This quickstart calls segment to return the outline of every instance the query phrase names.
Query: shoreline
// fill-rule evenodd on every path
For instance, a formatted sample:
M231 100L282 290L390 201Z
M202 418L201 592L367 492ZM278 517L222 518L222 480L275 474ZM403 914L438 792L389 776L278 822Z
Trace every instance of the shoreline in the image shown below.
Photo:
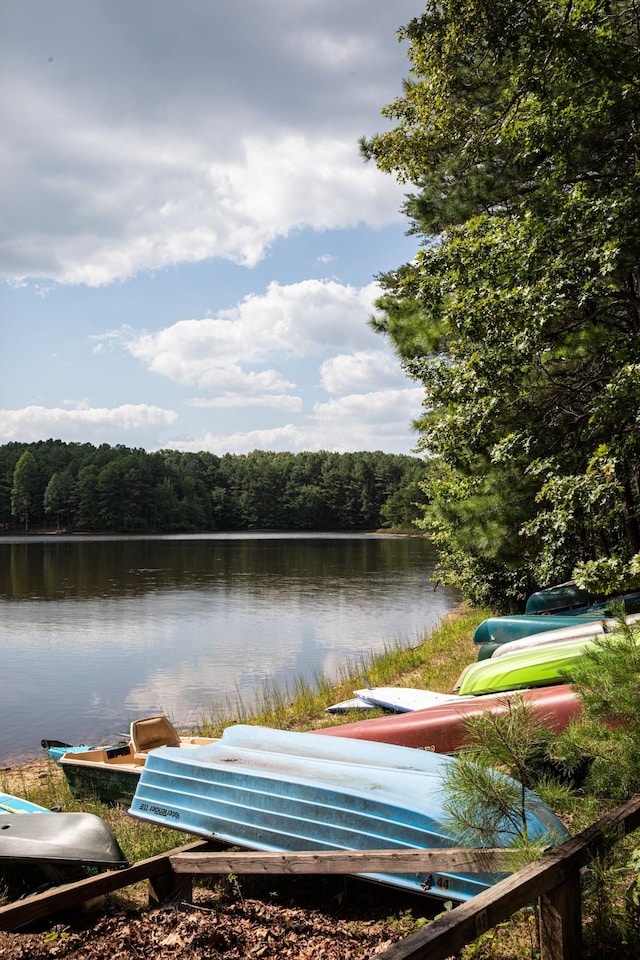
M0 791L16 795L21 795L39 786L45 781L50 781L53 777L62 780L63 776L62 771L47 755L41 757L27 758L7 764L3 762L0 768Z

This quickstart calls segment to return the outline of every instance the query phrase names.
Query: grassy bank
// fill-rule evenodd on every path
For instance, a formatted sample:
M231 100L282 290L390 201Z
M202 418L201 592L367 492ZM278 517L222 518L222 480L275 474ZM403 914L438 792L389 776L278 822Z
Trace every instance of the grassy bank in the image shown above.
M218 712L202 719L202 733L207 736L217 736L232 722L250 723L293 730L307 730L340 722L339 716L325 714L325 707L352 697L354 687L400 685L450 693L462 669L478 656L472 640L474 629L481 620L490 615L488 611L462 605L444 619L436 630L414 645L399 642L386 647L382 653L366 655L343 666L337 677L329 678L319 673L310 680L298 678L291 687L279 688L274 684L266 683L252 704L224 704ZM347 720L355 719L352 714Z

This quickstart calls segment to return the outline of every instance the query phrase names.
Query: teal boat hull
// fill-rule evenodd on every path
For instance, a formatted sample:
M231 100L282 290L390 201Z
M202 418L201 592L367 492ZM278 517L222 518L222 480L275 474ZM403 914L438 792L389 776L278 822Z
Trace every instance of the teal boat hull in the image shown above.
M545 631L574 626L580 622L587 623L609 618L615 617L618 605L623 604L625 614L640 613L640 593L631 593L620 596L612 597L602 602L588 606L565 611L561 614L529 613L488 618L480 623L474 633L473 640L477 645L508 642Z
M444 848L460 845L445 826L443 778L453 758L395 745L240 725L228 728L217 744L188 751L165 747L151 752L142 772L129 813L136 818L251 849L267 851L362 850L412 848ZM500 875L456 873L429 874L360 874L368 879L447 900L464 901L495 883ZM566 829L540 800L531 794L530 835L548 837L551 845L567 838ZM508 845L506 828L500 843Z
M579 589L576 584L569 583L539 591L531 595L527 600L525 608L525 614L579 616L586 614L595 613L605 616L610 615L613 606L622 602L625 607L626 613L633 613L640 612L640 593L636 592L606 597L591 594L587 591Z
M574 626L581 622L587 624L597 622L603 618L603 614L597 614L580 615L582 616L525 614L487 618L478 625L473 636L473 642L478 645L503 643L551 630Z

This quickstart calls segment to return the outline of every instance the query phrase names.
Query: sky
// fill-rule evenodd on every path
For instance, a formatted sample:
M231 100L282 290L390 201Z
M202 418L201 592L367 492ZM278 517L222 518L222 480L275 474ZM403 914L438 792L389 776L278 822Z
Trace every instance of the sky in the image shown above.
M0 7L0 174L3 198L0 225L0 444L53 439L144 448L243 454L255 450L413 453L418 438L411 424L422 410L422 387L406 377L388 340L370 329L380 274L411 260L419 246L401 209L408 188L361 159L357 140L389 128L380 109L399 95L410 64L396 30L425 9L421 0L2 0Z

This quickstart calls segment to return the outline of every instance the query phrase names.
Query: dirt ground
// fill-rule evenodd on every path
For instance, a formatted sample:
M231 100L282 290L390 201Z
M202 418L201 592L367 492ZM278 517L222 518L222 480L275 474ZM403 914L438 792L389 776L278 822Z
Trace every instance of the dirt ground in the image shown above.
M0 933L0 957L4 960L38 960L61 957L77 960L136 960L150 956L157 960L234 960L242 958L313 960L359 960L376 955L403 937L402 922L392 927L385 918L356 917L352 910L338 911L329 904L324 908L293 899L285 905L254 898L221 902L211 893L196 891L193 904L152 910L112 908L104 909L90 921L77 915L36 932Z
M235 960L240 957L267 960L360 960L377 955L415 928L414 917L420 917L422 909L432 916L436 905L384 887L350 878L289 878L228 878L215 889L195 886L193 902L152 909L146 906L144 893L128 891L111 896L89 912L75 911L24 931L0 933L0 960L44 960L63 957L72 960L134 960L151 957L155 960ZM45 759L37 758L0 769L0 789L19 794L51 775L51 764Z

